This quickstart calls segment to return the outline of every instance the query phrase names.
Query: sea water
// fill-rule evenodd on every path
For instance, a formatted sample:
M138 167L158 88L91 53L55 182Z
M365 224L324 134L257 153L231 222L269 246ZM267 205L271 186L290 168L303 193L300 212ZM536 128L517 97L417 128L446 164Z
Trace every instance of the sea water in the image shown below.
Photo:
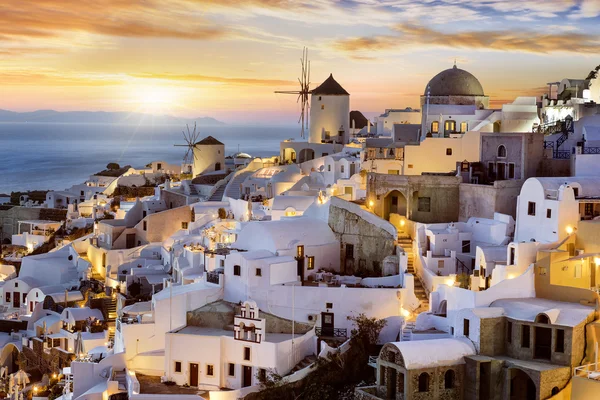
M186 127L166 125L146 126L114 124L11 123L0 123L0 193L29 190L63 190L75 184L83 183L89 176L104 169L109 162L116 162L123 166L142 167L152 161L160 160L170 163L182 163L186 147L175 147L174 144L186 144L181 131ZM239 151L255 156L265 156L278 155L280 141L291 138L299 140L299 128L293 125L287 126L244 126L224 125L200 128L199 140L209 135L225 143L225 155L231 155Z

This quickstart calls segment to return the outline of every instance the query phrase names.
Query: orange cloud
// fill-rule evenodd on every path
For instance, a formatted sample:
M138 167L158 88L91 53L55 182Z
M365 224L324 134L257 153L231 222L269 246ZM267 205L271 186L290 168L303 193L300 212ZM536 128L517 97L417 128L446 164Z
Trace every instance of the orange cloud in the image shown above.
M235 85L264 86L285 86L296 85L297 82L286 80L266 79L244 78L231 78L215 76L210 76L194 74L178 74L162 73L158 74L152 73L139 73L130 75L137 78L145 78L178 81L210 82L215 83L221 83Z
M361 52L380 51L384 50L430 46L457 48L466 48L486 50L513 51L546 54L556 52L568 52L592 54L600 51L600 42L597 36L572 32L550 33L545 33L526 31L470 31L454 33L446 33L438 31L419 25L400 24L393 27L394 35L383 35L368 37L359 37L339 40L333 43L333 47L337 50L354 55Z
M174 5L160 9L161 2L157 0L138 2L126 0L99 0L88 2L76 0L42 0L38 1L16 0L5 0L0 15L0 39L19 40L25 38L42 38L68 35L69 32L83 32L126 37L166 37L188 39L210 39L222 37L227 34L225 29L197 15L190 15L186 7Z

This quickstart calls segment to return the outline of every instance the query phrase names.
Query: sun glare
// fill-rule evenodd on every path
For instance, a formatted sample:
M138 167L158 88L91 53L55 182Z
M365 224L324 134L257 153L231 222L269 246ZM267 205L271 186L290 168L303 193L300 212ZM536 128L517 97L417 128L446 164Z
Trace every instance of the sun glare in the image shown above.
M136 91L137 95L136 102L139 108L148 112L165 112L174 107L177 100L177 95L176 91L169 87L161 86L143 86Z

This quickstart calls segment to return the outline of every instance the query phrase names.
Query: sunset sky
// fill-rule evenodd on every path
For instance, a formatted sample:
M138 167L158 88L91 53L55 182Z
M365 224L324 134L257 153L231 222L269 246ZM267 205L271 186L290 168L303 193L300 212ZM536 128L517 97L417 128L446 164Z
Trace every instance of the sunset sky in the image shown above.
M600 61L600 0L335 0L207 0L0 0L0 108L28 112L37 109L131 111L150 111L190 117L211 116L227 122L295 123L298 108L294 96L272 93L276 90L292 90L297 87L303 45L309 47L312 88L331 74L351 93L351 107L373 115L387 108L416 107L428 79L455 62L478 77L495 107L520 95L541 94L547 82L567 78L584 78Z

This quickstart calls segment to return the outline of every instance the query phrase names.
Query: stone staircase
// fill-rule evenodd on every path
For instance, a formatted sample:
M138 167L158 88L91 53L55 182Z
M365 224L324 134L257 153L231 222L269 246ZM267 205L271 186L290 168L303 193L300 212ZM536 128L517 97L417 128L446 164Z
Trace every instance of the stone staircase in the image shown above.
M241 173L236 176L228 183L224 193L228 197L234 199L240 199L241 195L241 185L247 177L255 171L246 171Z
M127 390L126 372L124 371L115 371L113 374L112 380L118 382L118 389L121 390Z
M108 297L103 298L104 306L105 311L106 309L106 314L107 320L106 320L109 330L109 342L114 340L116 324L115 321L117 317L117 312L116 307L117 305L116 298Z
M222 184L222 185L218 187L215 191L208 199L208 201L214 201L218 202L222 201L223 195L224 195L227 184Z
M409 321L402 330L402 334L401 341L410 341L411 339L412 332L415 328L415 322L413 321Z
M290 372L290 374L292 374L304 368L313 363L318 359L315 355L311 355L306 357L297 364Z
M412 314L414 319L420 312L427 312L429 309L429 298L419 277L416 275L414 267L415 255L413 249L413 240L409 237L404 236L402 237L398 237L398 245L400 245L407 255L408 260L407 263L407 272L414 276L414 292L420 303L419 308Z

